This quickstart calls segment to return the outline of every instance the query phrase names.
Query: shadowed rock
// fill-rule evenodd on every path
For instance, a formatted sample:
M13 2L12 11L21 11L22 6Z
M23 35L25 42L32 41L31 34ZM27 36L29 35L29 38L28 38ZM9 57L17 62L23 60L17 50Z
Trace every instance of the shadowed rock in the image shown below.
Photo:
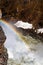
M6 39L6 37L1 26L0 27L0 64L3 65L7 65L8 56L7 51L8 50L4 47L4 43Z

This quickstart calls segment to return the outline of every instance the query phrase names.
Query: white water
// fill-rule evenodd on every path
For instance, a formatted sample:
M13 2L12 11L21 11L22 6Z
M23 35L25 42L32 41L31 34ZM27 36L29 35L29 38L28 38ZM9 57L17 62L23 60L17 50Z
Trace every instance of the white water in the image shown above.
M19 38L13 30L11 30L11 28L7 25L6 25L2 22L0 22L0 24L3 28L4 31L7 38L5 43L5 47L6 46L8 50L9 58L11 58L15 60L15 63L19 64L20 62L21 64L22 65L43 65L43 45L41 43L39 44L35 47L33 47L37 49L37 52L31 52L31 50L26 48L25 43L20 39ZM22 60L23 57L23 62ZM25 60L25 64L24 62ZM22 61L22 62L21 63L21 61Z

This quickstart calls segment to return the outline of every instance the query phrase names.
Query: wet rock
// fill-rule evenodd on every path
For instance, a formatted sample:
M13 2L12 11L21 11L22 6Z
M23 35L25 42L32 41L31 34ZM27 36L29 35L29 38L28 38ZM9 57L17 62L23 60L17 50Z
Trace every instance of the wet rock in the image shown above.
M7 65L8 56L7 51L8 50L4 47L4 43L6 39L6 37L1 26L0 27L0 65Z

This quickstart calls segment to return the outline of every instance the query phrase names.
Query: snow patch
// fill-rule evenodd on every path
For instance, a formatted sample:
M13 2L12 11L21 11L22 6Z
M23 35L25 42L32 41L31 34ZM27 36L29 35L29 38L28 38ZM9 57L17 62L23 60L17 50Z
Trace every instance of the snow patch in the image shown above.
M41 29L37 29L37 33L43 33L43 28L39 28Z
M31 24L27 22L19 21L15 24L13 25L17 25L15 26L20 27L24 29L29 29L27 28L31 29L32 28L32 24Z

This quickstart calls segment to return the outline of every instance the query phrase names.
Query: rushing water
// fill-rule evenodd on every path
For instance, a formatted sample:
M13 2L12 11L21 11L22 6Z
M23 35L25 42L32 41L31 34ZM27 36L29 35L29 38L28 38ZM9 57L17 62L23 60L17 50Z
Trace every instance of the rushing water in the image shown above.
M27 37L30 39L26 39L28 38L24 36L21 36L22 39L26 41L24 42L24 41L21 40L15 32L16 31L14 31L7 25L3 22L1 20L0 25L2 26L5 33L7 39L6 39L5 43L5 47L8 49L9 59L8 63L10 63L7 65L43 65L43 44L41 42L39 43L35 40L34 40L30 37ZM26 45L25 42L30 43L29 44L29 45L26 46ZM35 43L36 41L36 44L34 44L32 46L33 40L34 42Z

